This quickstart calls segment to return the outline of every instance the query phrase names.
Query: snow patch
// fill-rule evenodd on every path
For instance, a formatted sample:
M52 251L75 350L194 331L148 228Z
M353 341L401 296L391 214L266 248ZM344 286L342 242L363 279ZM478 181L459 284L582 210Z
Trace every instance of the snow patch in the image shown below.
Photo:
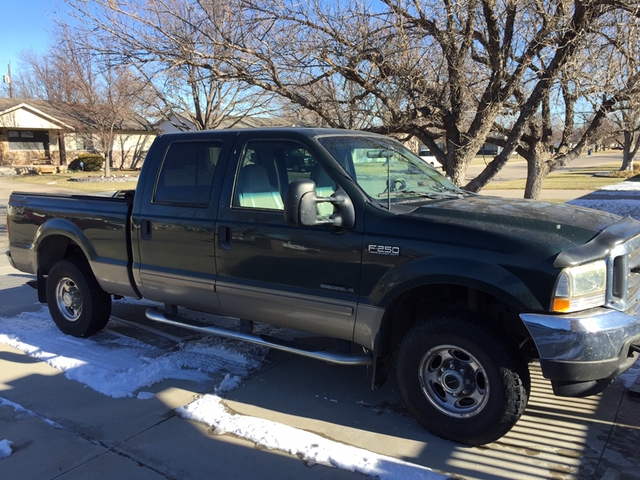
M616 200L596 199L575 199L568 202L568 204L583 207L594 209L618 215L624 217L630 216L636 219L640 219L640 204L639 200L630 200L620 199Z
M269 450L278 450L300 457L309 467L316 464L338 468L384 479L445 479L450 477L421 466L327 439L316 434L268 420L229 412L218 395L205 395L189 405L177 409L178 414L184 418L194 420L211 426L216 434L224 434L229 433L252 442Z
M0 318L0 341L43 361L63 372L67 378L80 382L103 394L114 398L133 397L135 391L167 379L181 379L199 382L211 379L209 373L226 372L241 377L261 367L267 348L210 337L184 342L176 345L176 350L168 352L135 339L116 334L106 329L87 340L68 336L60 332L53 322L47 309L43 307L39 312L24 313L12 318Z
M599 188L598 190L611 191L640 191L640 182L636 181L626 181L618 183L604 186Z
M239 386L242 380L239 376L231 376L230 374L226 374L224 378L218 387L217 386L216 392L220 394L220 393L227 392L233 390Z
M28 417L34 417L38 419L43 421L54 428L59 429L64 429L64 427L58 423L54 421L44 417L19 405L4 398L0 397L0 406L8 406L14 409L15 411Z
M12 452L11 446L13 442L5 439L4 440L0 440L0 460L6 458L10 456Z
M145 400L155 398L155 394L151 392L146 392L142 391L137 394L136 398L141 400Z

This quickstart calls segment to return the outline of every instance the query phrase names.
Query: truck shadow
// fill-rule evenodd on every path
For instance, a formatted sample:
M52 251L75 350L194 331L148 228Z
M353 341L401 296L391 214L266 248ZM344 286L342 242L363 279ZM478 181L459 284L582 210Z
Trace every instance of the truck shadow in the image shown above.
M230 408L241 413L268 418L329 436L333 439L466 478L491 479L557 479L600 478L609 467L636 479L640 465L640 454L637 449L640 432L640 416L637 412L621 420L619 406L631 401L622 383L616 383L601 395L585 398L562 398L554 396L549 382L543 378L537 365L532 366L532 393L527 410L513 430L498 441L480 448L471 448L438 438L423 430L403 409L395 388L395 379L391 378L382 389L370 391L364 368L334 366L273 352L270 365L239 388L228 395Z

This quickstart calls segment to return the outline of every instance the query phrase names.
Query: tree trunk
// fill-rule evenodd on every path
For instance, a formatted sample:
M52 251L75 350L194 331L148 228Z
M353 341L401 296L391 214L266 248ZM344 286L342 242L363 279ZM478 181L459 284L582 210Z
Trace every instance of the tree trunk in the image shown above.
M524 198L529 199L539 199L541 194L544 180L550 172L550 164L544 160L544 155L540 148L535 148L530 157L526 158L527 162L527 176L524 195Z
M633 163L634 155L632 151L633 145L633 137L632 133L628 131L624 131L623 157L622 165L620 169L622 171L629 171L633 170Z
M474 192L478 192L488 184L506 164L508 162L509 156L505 150L503 150L491 161L479 175L465 186L465 189Z

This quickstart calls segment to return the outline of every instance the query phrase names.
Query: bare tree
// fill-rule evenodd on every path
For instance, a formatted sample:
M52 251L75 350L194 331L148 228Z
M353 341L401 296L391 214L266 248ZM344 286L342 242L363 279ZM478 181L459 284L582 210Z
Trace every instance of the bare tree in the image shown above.
M625 85L616 85L607 78L610 64L610 52L601 52L604 44L586 36L583 40L585 44L584 49L562 68L552 89L542 99L540 109L530 120L515 150L528 162L528 173L524 194L525 198L539 198L544 180L548 174L565 165L580 155L604 133L602 127L608 115L635 85L635 80ZM507 138L509 127L498 123L494 128ZM592 107L584 112L576 112L578 103ZM526 96L519 94L515 97L522 100ZM504 144L504 139L498 139L495 143ZM519 111L520 105L514 105L514 109ZM614 88L621 88L616 93ZM555 149L556 136L558 144ZM554 122L554 117L560 120Z
M17 83L19 91L25 97L47 100L78 120L83 132L91 134L95 138L94 147L105 159L105 173L110 175L110 169L113 165L113 151L116 135L125 128L125 124L139 120L141 128L143 123L136 114L139 107L141 96L145 94L146 84L125 67L114 67L101 61L95 57L85 37L77 37L67 27L61 26L55 30L51 47L45 55L39 56L31 52L23 53L21 60L26 68Z
M81 36L89 35L92 40L92 50L104 61L113 66L127 66L135 69L155 93L147 105L158 117L170 119L178 129L212 129L221 125L232 126L249 113L272 114L271 98L262 91L232 78L224 71L226 55L220 42L211 41L202 24L210 20L223 24L232 13L223 2L215 3L207 14L196 4L179 0L120 1L102 0L88 2L84 0L67 0L85 27L74 27Z
M633 111L627 108L611 117L611 113L625 106L629 106L639 99L638 94L640 76L636 30L637 18L620 11L599 18L591 25L592 33L582 38L583 45L579 54L575 55L572 62L567 62L561 70L557 82L564 109L562 117L562 137L555 155L549 156L552 135L551 110L547 96L543 99L540 125L532 119L529 126L533 132L523 135L517 150L527 161L529 169L525 191L525 198L539 198L544 178L550 173L564 166L593 146L607 132L603 128L610 118L623 118L623 111L627 119L633 124L633 117L626 116ZM577 104L592 106L585 113L577 112ZM576 122L581 116L582 129L577 127Z
M342 117L327 107L335 104L309 94L309 88L338 77L359 87L356 95L343 99L342 106L348 106L355 102L375 107L361 112L372 114L369 129L385 133L412 133L433 150L457 184L464 184L467 165L489 136L508 105L520 94L517 118L504 138L503 151L468 188L475 190L482 188L506 162L540 110L549 110L548 96L563 67L572 61L600 18L617 8L637 10L637 4L597 2L517 2L466 1L453 3L383 0L384 8L371 2L343 8L331 2L318 1L302 6L296 2L264 2L260 0L242 0L237 9L245 13L242 23L227 32L216 32L228 42L230 51L239 52L229 63L242 80L277 93L314 112L332 126L344 127ZM440 149L438 139L444 139L445 149ZM544 170L531 174L544 178Z
M614 137L624 153L620 171L634 171L634 159L640 149L640 105L634 101L632 106L630 103L622 105L620 109L609 117L615 127L614 133ZM621 140L617 139L621 136Z
M179 0L154 0L147 2L132 0L70 0L86 25L98 31L106 53L118 62L146 64L160 62L169 69L187 65L207 70L219 80L234 79L278 96L312 113L322 124L335 127L357 127L388 134L406 134L415 136L433 151L457 184L464 185L467 166L511 105L518 104L511 127L503 138L504 149L467 188L479 191L502 168L531 126L567 63L572 62L603 17L617 11L628 11L637 16L639 7L633 0L527 0L523 1L467 0L452 2L444 0L363 0L355 2L272 0L197 0L193 3ZM183 35L191 27L197 33L195 42Z
M640 81L640 31L640 20L636 17L626 17L621 15L616 18L615 29L615 34L610 42L615 46L617 54L611 69L618 73L618 81ZM614 137L622 136L622 141L619 143L623 151L623 158L621 170L633 170L634 157L640 149L640 89L630 90L619 109L611 115L610 119L615 128Z

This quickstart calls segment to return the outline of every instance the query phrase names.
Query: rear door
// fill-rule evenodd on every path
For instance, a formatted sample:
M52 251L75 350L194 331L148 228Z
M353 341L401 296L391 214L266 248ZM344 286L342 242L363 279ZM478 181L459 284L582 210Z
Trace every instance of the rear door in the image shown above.
M216 258L218 271L217 290L225 314L346 339L352 339L359 290L362 240L361 225L349 230L326 226L294 227L284 223L283 199L290 182L300 178L310 178L316 182L319 196L329 196L336 190L336 183L302 139L254 138L251 132L239 135L234 150L235 168L228 168L220 206ZM320 204L318 216L328 216L334 211L331 204Z
M224 173L219 171L226 163L220 160L228 156L233 140L232 134L217 134L208 138L202 135L185 137L177 136L166 136L171 139L155 149L154 154L163 158L155 160L161 165L156 174L146 179L141 199L136 199L136 204L140 206L133 216L134 245L138 246L134 269L143 296L152 300L215 312L219 310L219 304L215 290L216 269L215 262L215 227L217 206Z

